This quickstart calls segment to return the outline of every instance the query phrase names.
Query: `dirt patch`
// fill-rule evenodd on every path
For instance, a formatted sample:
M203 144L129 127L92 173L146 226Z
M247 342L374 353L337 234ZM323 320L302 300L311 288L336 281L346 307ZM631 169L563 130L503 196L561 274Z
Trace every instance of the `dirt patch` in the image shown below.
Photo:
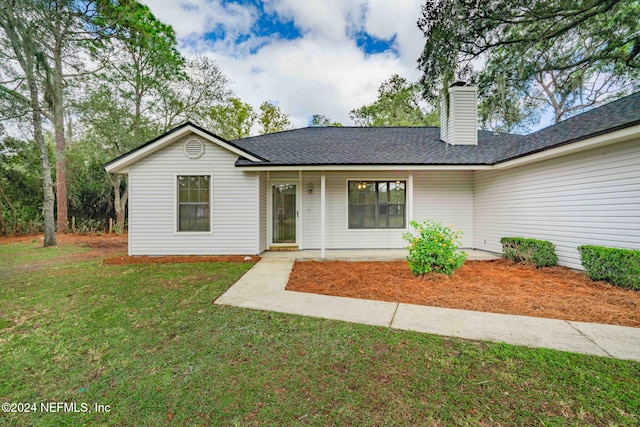
M56 258L55 260L39 262L39 267L43 267L68 261L77 261L98 259L119 254L126 254L128 246L126 234L118 235L114 234L108 235L100 235L94 234L88 235L84 235L68 233L56 233L56 247L74 246L87 247L90 251L77 252ZM30 236L18 236L0 237L0 244L14 244L18 243L27 244L32 248L36 250L48 250L43 247L44 235L32 235Z
M178 263L191 263L214 262L221 262L236 263L249 262L254 263L258 262L261 258L256 256L120 256L105 259L103 264L112 265L141 264L155 264Z
M68 233L56 233L56 241L58 246L69 246L71 245L84 246L91 249L90 255L105 255L123 253L127 253L127 234L118 235L114 234L108 235L100 235L94 234L88 235L84 235ZM42 245L44 240L44 235L32 235L28 236L18 236L0 237L0 244L12 244L16 243L37 244Z
M405 261L378 262L352 262L338 261L322 262L310 261L296 262L287 286L287 290L357 298L406 303L440 307L608 324L640 327L640 292L630 291L602 282L593 282L582 273L563 267L540 268L516 263L501 259L494 261L468 261L450 278L444 275L430 274L423 279L415 277L410 271Z
M127 246L127 234L84 234L62 233L56 233L56 242L64 244L78 244L82 243L95 244L106 244L103 242L109 242L120 247L124 244L125 251ZM38 242L42 243L44 239L44 235L41 234L37 235L1 236L0 238L0 244L19 243L34 243Z
M76 253L53 261L50 263L59 263L61 259L68 260L84 260L105 258L104 263L110 265L117 265L151 263L155 264L176 263L213 262L258 262L260 257L252 256L250 260L245 260L246 256L130 256L126 255L128 248L128 239L127 234L99 235L95 234L87 235L57 233L55 238L59 247L75 245L90 248L88 252ZM0 237L0 244L22 243L43 245L44 235L31 235L29 236L18 236ZM49 264L43 261L42 266Z

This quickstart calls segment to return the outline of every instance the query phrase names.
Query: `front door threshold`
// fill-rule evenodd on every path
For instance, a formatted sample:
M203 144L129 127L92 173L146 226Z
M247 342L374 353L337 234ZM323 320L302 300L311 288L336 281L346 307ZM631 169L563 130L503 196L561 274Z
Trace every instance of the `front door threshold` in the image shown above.
M293 244L295 245L288 245L270 246L269 250L273 252L283 252L294 251L298 251L299 249L298 245Z

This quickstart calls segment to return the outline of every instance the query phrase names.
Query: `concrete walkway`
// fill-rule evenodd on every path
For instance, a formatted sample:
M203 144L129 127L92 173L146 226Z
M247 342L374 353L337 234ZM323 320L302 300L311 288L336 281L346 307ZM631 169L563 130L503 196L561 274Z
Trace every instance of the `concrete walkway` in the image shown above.
M290 291L284 289L298 253L265 253L262 259L214 302L218 304L325 318L468 339L501 342L517 345L546 348L630 360L640 361L640 328L636 328L521 316L507 315L397 303L330 296ZM349 253L341 251L327 251L327 259L331 255L335 259L367 259L379 254ZM469 259L474 259L491 256L475 252ZM388 254L388 259L397 259Z

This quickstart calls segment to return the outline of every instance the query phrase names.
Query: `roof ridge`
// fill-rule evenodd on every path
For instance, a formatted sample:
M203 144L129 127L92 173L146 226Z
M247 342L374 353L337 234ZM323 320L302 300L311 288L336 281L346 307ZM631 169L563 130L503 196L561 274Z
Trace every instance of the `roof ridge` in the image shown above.
M350 125L346 126L308 126L301 128L297 128L300 129L346 129L401 129L406 128L413 129L411 128L418 129L435 128L439 128L439 126L410 126L406 125L400 126L363 126Z

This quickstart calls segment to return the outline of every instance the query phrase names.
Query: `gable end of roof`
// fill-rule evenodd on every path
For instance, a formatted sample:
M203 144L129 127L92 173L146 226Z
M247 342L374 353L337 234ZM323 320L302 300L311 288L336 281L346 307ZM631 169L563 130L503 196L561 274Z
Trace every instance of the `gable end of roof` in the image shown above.
M236 144L218 136L211 132L191 122L186 122L165 133L103 164L103 168L108 172L118 173L127 167L150 154L160 149L164 146L187 134L189 132L200 135L211 142L226 148L244 158L254 162L263 162L268 160Z

